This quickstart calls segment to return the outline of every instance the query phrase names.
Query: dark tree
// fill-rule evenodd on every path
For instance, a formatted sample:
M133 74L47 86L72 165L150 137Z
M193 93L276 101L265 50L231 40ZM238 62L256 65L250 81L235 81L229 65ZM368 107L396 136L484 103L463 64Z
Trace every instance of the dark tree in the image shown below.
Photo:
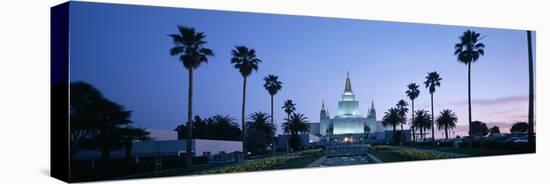
M299 133L306 133L310 131L310 128L308 122L307 117L300 113L293 113L290 117L285 119L286 122L283 123L282 126L284 132L291 135L290 138L290 145L293 149L294 150L298 150L301 146L301 141L299 135Z
M518 123L514 123L510 129L510 132L514 134L524 134L528 133L529 126L528 123L524 122L516 122Z
M232 56L231 60L231 64L233 64L235 68L239 70L240 73L243 78L243 93L241 115L241 123L243 132L242 135L243 147L243 151L245 154L245 159L247 159L246 140L247 133L246 130L245 113L246 95L246 91L247 77L251 75L252 72L258 70L258 66L261 61L260 59L256 57L256 52L254 49L250 49L245 46L236 46L236 48L231 51Z
M88 83L82 82L74 82L70 84L71 93L70 98L70 155L73 156L83 149L91 148L90 144L85 144L91 142L91 138L98 130L97 125L102 112L101 105L103 102L104 98L100 91Z
M285 112L286 114L287 112L287 118L290 118L290 115L296 110L295 106L296 106L291 99L287 99L284 103L284 104L282 108Z
M275 127L274 120L274 97L277 93L277 92L281 90L282 86L282 82L278 80L278 76L272 75L271 74L265 77L264 78L264 87L268 92L270 94L271 100L271 127ZM275 132L273 131L271 136L272 150L272 155L275 155L276 150L275 147Z
M394 143L396 143L398 142L396 134L396 128L403 120L403 116L402 118L399 114L399 109L395 108L390 108L385 114L383 117L382 121L382 125L385 127L392 127L393 131L393 135L392 138Z
M472 122L471 130L471 135L474 136L486 136L489 132L489 130L486 124L482 122L478 121L473 121L475 122Z
M429 72L427 76L426 75L426 80L424 83L426 88L429 88L429 92L431 96L431 109L432 113L431 115L432 123L431 121L432 137L432 144L435 145L435 120L434 114L433 95L435 93L436 87L438 87L440 86L440 82L442 79L436 71L432 72Z
M490 134L500 134L500 130L498 126L493 126L493 127L489 129Z
M416 83L411 83L407 86L408 88L408 90L406 92L407 95L411 101L411 127L413 135L413 142L416 142L416 128L417 127L413 126L412 120L414 120L414 113L415 115L414 106L414 101L419 95L420 94L419 87Z
M194 28L191 28L182 26L178 26L178 33L169 35L172 39L174 46L170 50L170 56L178 56L179 60L188 71L188 107L187 122L190 123L188 126L193 127L192 122L193 113L192 115L193 80L193 71L199 67L203 63L208 63L208 57L215 55L211 49L205 47L206 42L205 39L205 34L201 32L196 32ZM192 128L190 128L187 133L188 137L187 136L186 153L187 153L186 160L186 166L192 166L191 158L192 159Z
M412 121L413 126L418 129L420 130L421 139L422 138L424 138L424 134L426 129L430 129L431 127L431 122L432 122L430 114L429 116L429 111L422 110L418 110L415 112L415 116L413 120Z
M269 114L262 112L255 112L250 114L248 118L247 127L248 136L247 137L247 149L254 153L262 153L266 152L267 147L270 145L272 137L271 136L275 132L275 128L269 122L271 118Z
M408 104L405 100L401 99L401 101L400 99L396 105L396 106L399 111L399 116L401 116L400 128L401 128L400 133L401 131L400 138L400 142L401 144L404 140L403 141L404 136L403 129L403 125L406 125L407 121L406 114L408 111L408 107L407 109Z
M477 61L480 57L484 55L485 45L479 41L483 40L480 38L480 34L474 31L468 30L462 34L459 38L459 42L455 44L455 50L454 55L456 55L459 62L468 65L468 117L469 127L470 131L469 132L471 136L472 134L471 130L472 126L471 99L471 64Z
M444 130L445 132L445 139L448 140L448 133L449 129L454 129L458 120L458 119L455 113L448 109L445 109L441 111L436 121L437 123L437 128L440 130Z

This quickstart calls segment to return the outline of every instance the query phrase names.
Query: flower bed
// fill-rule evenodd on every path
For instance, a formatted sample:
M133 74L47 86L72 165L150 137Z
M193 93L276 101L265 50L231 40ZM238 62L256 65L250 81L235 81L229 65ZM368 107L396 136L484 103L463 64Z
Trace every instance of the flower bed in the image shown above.
M250 161L250 162L227 167L220 169L216 170L212 170L204 172L205 174L222 173L228 173L248 171L253 171L270 170L284 168L288 162L307 156L311 156L313 155L320 154L321 149L316 149L314 150L307 150L300 152L288 155L282 156L276 156L258 160Z
M451 155L434 153L425 151L421 151L409 149L404 149L406 150L399 150L397 153L401 156L408 160L425 160L440 159L451 158L455 158L455 157Z
M289 161L297 158L300 156L294 155L290 156L278 156L250 162L233 166L226 167L218 170L215 170L207 171L206 174L219 173L230 173L234 172L253 171L269 170L281 168Z

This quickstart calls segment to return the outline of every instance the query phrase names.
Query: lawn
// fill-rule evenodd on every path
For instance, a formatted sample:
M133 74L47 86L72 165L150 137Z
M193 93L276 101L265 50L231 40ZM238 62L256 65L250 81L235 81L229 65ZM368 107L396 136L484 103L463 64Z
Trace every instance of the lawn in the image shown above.
M449 158L456 158L457 156L453 154L448 154L444 152L440 152L424 150L415 148L405 147L400 147L383 145L381 146L374 146L372 150L369 153L379 159L383 162L398 162L402 161L425 160L442 159Z

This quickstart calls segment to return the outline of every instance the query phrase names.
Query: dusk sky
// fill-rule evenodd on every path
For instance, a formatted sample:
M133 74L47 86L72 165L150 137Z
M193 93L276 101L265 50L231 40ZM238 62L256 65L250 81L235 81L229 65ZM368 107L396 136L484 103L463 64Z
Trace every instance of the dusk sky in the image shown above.
M398 100L404 99L410 102L405 94L407 84L414 82L421 86L421 92L415 103L415 110L422 109L430 110L430 96L423 83L428 72L437 71L443 79L434 96L434 108L437 113L443 109L452 109L458 115L459 125L464 126L468 124L467 87L467 66L458 62L453 52L459 36L469 28L482 34L486 54L472 65L472 119L490 123L499 123L502 132L508 132L508 127L501 123L509 124L519 121L527 121L528 101L528 65L526 32L522 30L497 29L343 19L186 9L72 2L70 23L71 81L85 81L95 86L108 98L133 111L134 126L140 127L171 130L187 120L187 100L188 72L176 57L170 56L169 51L173 44L168 34L177 32L177 24L192 27L206 34L207 46L216 53L207 64L203 64L194 74L194 115L205 117L218 114L229 115L240 121L243 79L240 74L230 63L230 51L237 45L244 45L256 49L258 57L263 61L259 66L259 71L249 76L247 88L247 114L258 111L270 112L270 98L263 86L263 77L269 74L278 75L283 84L282 90L275 96L275 120L278 125L286 115L281 109L284 100L291 99L296 103L297 112L304 113L311 122L318 122L321 104L324 100L332 116L336 114L338 102L344 90L346 71L350 73L353 90L359 102L360 113L365 116L370 103L374 101L379 121L387 109L394 106Z

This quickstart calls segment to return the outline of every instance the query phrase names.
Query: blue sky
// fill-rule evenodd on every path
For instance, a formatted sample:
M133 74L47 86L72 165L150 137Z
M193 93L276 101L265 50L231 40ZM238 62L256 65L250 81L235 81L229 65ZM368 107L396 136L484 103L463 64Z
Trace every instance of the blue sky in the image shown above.
M318 121L320 107L323 99L333 116L337 109L337 103L344 89L346 71L350 72L353 90L360 101L360 111L364 116L373 99L379 120L385 111L401 99L408 100L404 92L408 83L415 82L422 86L420 97L415 101L416 109L430 109L430 96L422 84L428 72L437 71L443 79L434 96L435 112L450 108L457 113L460 125L467 125L467 66L457 62L453 52L453 46L464 31L470 29L481 33L486 47L486 55L472 65L472 97L473 119L491 123L508 124L518 121L527 121L528 75L526 33L522 30L497 29L342 19L187 9L73 2L71 6L70 44L71 52L71 81L86 81L97 87L108 98L134 111L132 119L136 126L160 129L172 129L187 120L187 72L177 58L169 56L169 49L173 46L168 34L177 32L177 24L192 27L206 34L207 47L213 49L216 55L194 73L194 114L202 117L223 114L239 119L242 96L242 77L230 63L230 51L237 45L245 45L257 50L257 56L263 60L258 70L248 78L246 114L257 111L269 112L270 102L268 93L263 87L263 77L269 74L279 75L284 87L275 97L276 121L279 125L285 115L280 108L286 99L294 100L298 112L303 113L313 122Z

